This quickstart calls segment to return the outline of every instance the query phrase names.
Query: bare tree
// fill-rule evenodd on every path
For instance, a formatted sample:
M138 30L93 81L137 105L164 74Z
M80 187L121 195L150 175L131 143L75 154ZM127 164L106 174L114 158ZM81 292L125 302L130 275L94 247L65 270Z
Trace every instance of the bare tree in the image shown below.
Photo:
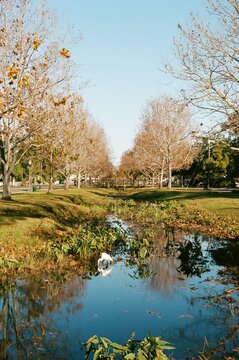
M153 176L160 173L161 175L160 185L162 186L163 171L167 170L168 176L168 187L171 188L172 174L172 170L180 169L189 165L192 160L192 154L191 149L192 145L191 138L191 116L184 104L177 100L165 96L150 101L143 114L142 119L141 129L135 140L135 156L137 163L144 172L147 171Z
M133 147L135 163L140 172L147 178L152 179L152 186L155 187L155 179L162 174L164 169L163 166L163 159L161 149L158 152L158 147L155 146L155 142L151 132L149 126L143 123L143 127L138 133L134 141L134 147Z
M167 70L177 78L186 81L188 86L186 89L182 90L188 103L190 103L201 109L222 115L220 122L229 119L228 125L233 127L238 133L239 124L238 120L239 108L239 73L238 69L239 55L239 37L238 39L239 27L238 15L239 13L239 0L208 0L210 23L203 20L196 16L191 15L191 22L188 27L178 26L180 33L179 38L175 40L174 46L174 50L180 66L179 68L168 64L165 65Z
M93 118L88 118L88 124L90 132L90 135L88 143L88 156L87 173L92 176L99 178L108 177L106 176L111 176L113 171L113 167L110 154L110 150L108 142L106 135L102 126L96 122Z
M135 156L135 151L131 149L132 150L125 151L121 157L121 159L119 169L119 175L122 176L126 176L130 181L132 186L134 186L135 181L140 172L138 167L137 166Z

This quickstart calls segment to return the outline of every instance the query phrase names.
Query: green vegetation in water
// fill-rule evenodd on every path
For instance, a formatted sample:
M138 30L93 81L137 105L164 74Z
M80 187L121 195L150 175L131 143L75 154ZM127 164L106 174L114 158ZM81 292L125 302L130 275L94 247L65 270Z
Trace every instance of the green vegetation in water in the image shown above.
M180 265L177 270L181 273L187 276L187 277L196 275L197 276L201 276L202 273L208 271L207 262L207 261L203 256L201 245L195 238L194 241L188 240L185 242L179 242L176 247L179 254L177 258L181 261Z
M122 345L112 341L107 338L94 336L90 338L87 342L83 343L85 350L85 359L88 359L91 354L94 354L93 360L102 359L110 359L114 360L119 359L136 360L149 360L151 359L166 360L169 358L162 352L165 350L173 350L175 347L170 346L168 342L163 340L159 337L153 337L150 335L146 337L142 340L135 340L135 334L133 334L126 344Z
M47 242L46 247L46 253L54 256L57 261L61 260L64 255L72 255L77 257L82 260L88 260L99 255L102 251L112 251L112 248L125 241L126 233L120 227L116 227L104 219L94 218L84 222L73 228L71 228L64 232L59 232L57 238Z

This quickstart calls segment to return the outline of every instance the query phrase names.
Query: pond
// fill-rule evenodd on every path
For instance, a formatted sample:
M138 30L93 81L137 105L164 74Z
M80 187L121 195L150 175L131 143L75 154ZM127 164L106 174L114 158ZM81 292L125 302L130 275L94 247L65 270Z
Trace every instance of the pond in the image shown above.
M159 336L171 343L176 349L167 353L170 358L181 359L198 359L198 354L204 352L208 359L221 359L228 355L239 359L238 314L239 310L238 283L238 260L235 254L239 245L220 241L196 234L184 234L180 232L166 232L158 228L154 250L147 259L144 265L130 261L128 254L123 248L117 249L113 255L115 262L106 273L89 273L85 276L74 276L69 278L63 273L54 274L49 278L43 274L41 278L18 279L14 281L10 279L2 279L0 290L1 301L0 352L0 359L85 359L80 344L93 335L104 336L123 345L134 331L137 338L141 339L148 335ZM228 257L233 268L228 269L226 260Z

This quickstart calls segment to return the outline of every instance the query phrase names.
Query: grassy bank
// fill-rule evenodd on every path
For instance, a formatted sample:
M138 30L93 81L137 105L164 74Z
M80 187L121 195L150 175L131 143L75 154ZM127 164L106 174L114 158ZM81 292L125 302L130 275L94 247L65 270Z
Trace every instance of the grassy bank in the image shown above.
M70 268L76 272L82 272L78 259L88 259L101 251L101 247L105 246L105 242L109 242L110 235L112 242L116 239L117 234L105 224L105 220L107 213L107 197L110 192L100 191L72 190L65 192L62 190L58 190L49 195L43 192L33 193L21 193L13 196L13 201L0 201L0 271L8 272L15 271L15 269L32 272L37 271L47 270L51 271L55 268L69 269Z
M239 239L239 192L213 191L191 190L161 190L139 189L137 191L128 190L121 194L121 198L124 199L120 207L116 206L118 214L135 220L138 222L148 224L162 221L170 226L200 232L221 238L234 239Z
M107 189L77 189L67 191L58 190L49 195L43 192L15 194L10 202L0 200L0 271L4 272L15 271L34 271L51 270L55 268L72 269L76 272L82 271L80 266L85 260L89 260L101 252L111 248L121 235L116 230L105 223L106 216L110 211L120 216L145 225L156 224L162 221L168 225L201 232L224 238L237 239L239 235L239 193L178 190L171 190L155 191L147 189L127 190L123 192Z

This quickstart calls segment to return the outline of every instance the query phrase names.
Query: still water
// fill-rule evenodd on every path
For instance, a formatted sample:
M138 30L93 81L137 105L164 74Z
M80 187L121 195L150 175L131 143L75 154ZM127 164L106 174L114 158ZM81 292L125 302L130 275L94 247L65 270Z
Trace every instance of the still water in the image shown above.
M43 274L41 279L19 279L14 282L5 279L1 284L0 293L1 298L0 303L1 312L0 325L0 359L85 359L81 347L81 342L86 340L94 334L107 337L116 342L125 343L132 333L136 332L136 338L144 338L149 332L154 336L160 336L175 346L175 350L167 353L173 359L197 359L200 352L204 351L211 359L223 359L225 355L239 358L238 313L239 309L238 284L235 273L225 273L226 266L223 259L229 248L226 242L219 242L202 236L177 233L176 237L178 242L195 241L199 244L203 256L198 263L193 262L193 271L170 251L166 253L162 251L161 241L165 246L165 239L159 239L154 252L147 260L148 277L140 275L136 265L129 265L126 254L115 254L116 261L108 275L97 274L84 277L77 276L68 278L61 274L53 274L50 279ZM209 350L215 351L210 355ZM233 270L237 269L235 263ZM201 269L198 274L197 267Z

